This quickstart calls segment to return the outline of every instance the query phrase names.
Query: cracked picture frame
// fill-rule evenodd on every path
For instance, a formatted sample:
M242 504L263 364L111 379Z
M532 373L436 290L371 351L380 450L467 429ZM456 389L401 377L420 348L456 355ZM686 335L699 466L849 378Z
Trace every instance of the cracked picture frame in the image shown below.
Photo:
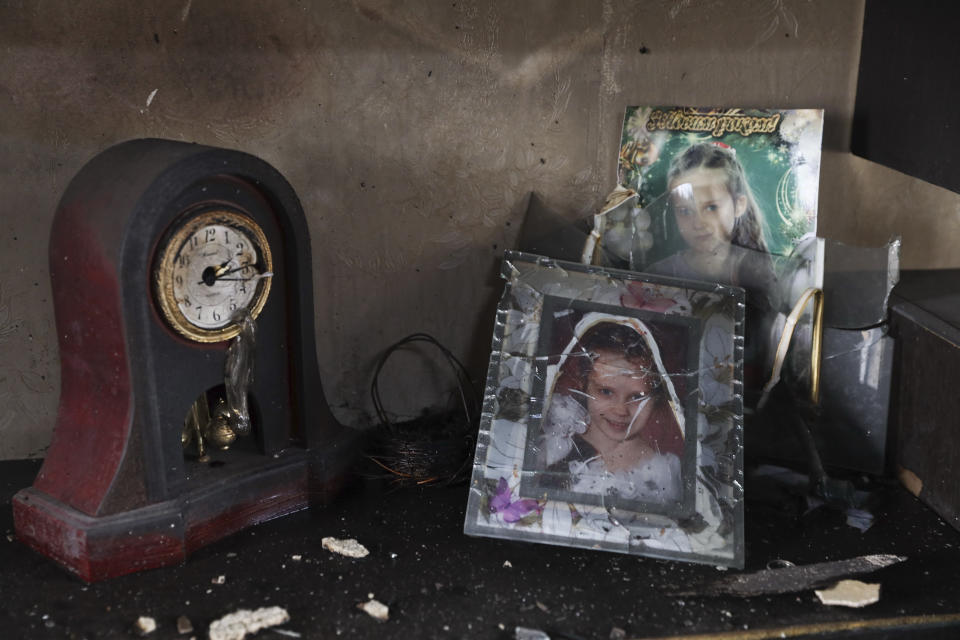
M549 295L543 301L523 469L535 472L521 475L521 492L553 499L688 518L694 512L693 473L696 451L696 396L686 391L690 373L698 368L696 345L702 328L699 319Z
M502 274L507 283L498 308L464 530L470 535L523 540L736 567L743 567L743 360L744 290L737 288L566 262L518 252L506 252Z

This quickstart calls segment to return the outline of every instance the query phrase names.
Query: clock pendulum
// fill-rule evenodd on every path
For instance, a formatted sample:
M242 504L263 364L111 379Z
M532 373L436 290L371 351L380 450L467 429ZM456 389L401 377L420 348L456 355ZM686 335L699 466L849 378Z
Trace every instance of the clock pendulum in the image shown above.
M97 155L74 177L59 204L50 237L50 266L61 363L61 396L52 443L34 485L19 492L12 500L17 538L89 581L182 562L191 551L238 530L328 500L344 481L359 448L355 432L337 423L324 399L316 357L310 241L305 217L291 185L269 164L247 153L152 138L121 143Z

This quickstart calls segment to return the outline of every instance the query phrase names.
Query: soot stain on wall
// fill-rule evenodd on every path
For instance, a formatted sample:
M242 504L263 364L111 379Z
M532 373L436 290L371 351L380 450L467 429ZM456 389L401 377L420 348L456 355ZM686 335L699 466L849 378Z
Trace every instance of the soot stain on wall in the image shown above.
M263 157L291 180L307 212L313 250L319 361L327 397L342 421L360 426L368 423L370 378L376 358L389 344L414 331L428 331L465 360L478 381L485 370L495 303L502 285L496 275L500 252L514 243L531 191L562 218L572 221L593 213L615 181L616 147L624 106L641 103L827 107L829 145L842 145L846 114L851 110L861 3L800 2L698 3L562 2L526 5L491 0L403 5L387 0L363 0L282 5L218 0L144 6L113 0L94 5L59 1L41 4L8 3L0 7L0 38L6 57L0 72L0 142L7 152L0 159L0 191L7 208L0 224L0 279L20 325L3 344L9 370L37 373L44 385L32 387L8 375L5 406L45 407L26 418L0 418L1 456L29 456L50 439L59 381L45 252L50 223L60 194L85 161L112 144L135 137L163 137L240 149ZM438 400L437 390L424 388L432 373L416 371L393 382L385 401L402 414ZM754 42L771 20L762 16L776 5L789 10L800 26L796 36Z

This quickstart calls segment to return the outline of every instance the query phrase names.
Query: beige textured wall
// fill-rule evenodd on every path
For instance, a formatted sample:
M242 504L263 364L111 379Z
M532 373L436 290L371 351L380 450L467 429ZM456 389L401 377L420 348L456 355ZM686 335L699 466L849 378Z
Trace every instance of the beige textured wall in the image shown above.
M825 172L832 172L822 209L833 218L821 227L872 240L888 236L903 217L866 215L854 203L870 182L862 163L843 154L850 127L864 3L805 0L602 2L592 0L439 2L403 3L398 1L276 2L221 0L162 2L7 2L0 3L0 287L0 459L41 455L53 428L60 377L46 261L47 233L60 192L86 159L115 142L152 135L236 148L258 154L282 171L298 191L308 215L313 242L319 355L328 399L342 421L363 425L373 360L388 344L413 331L430 331L482 375L500 283L496 275L499 254L515 240L531 190L571 221L592 212L613 185L620 122L627 103L827 108ZM391 408L408 412L439 397L429 384L444 377L419 367L410 356L390 369L383 381ZM941 253L923 257L905 244L906 264L939 266L952 260L943 241ZM885 207L874 191L865 208Z
M821 205L819 213L819 232L823 236L860 246L880 246L894 236L902 237L901 269L940 269L960 267L960 195L849 153L827 152L823 159L821 181Z

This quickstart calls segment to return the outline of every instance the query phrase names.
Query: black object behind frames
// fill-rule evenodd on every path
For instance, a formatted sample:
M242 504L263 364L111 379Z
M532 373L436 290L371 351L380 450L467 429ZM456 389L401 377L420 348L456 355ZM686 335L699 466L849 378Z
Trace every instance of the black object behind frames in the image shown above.
M960 4L944 0L907 3L891 0L870 0L866 4L859 74L851 144L851 150L857 155L956 192L960 192L960 122L956 106L960 100L960 73L956 64L960 59L960 40L956 36L956 26L960 17Z

